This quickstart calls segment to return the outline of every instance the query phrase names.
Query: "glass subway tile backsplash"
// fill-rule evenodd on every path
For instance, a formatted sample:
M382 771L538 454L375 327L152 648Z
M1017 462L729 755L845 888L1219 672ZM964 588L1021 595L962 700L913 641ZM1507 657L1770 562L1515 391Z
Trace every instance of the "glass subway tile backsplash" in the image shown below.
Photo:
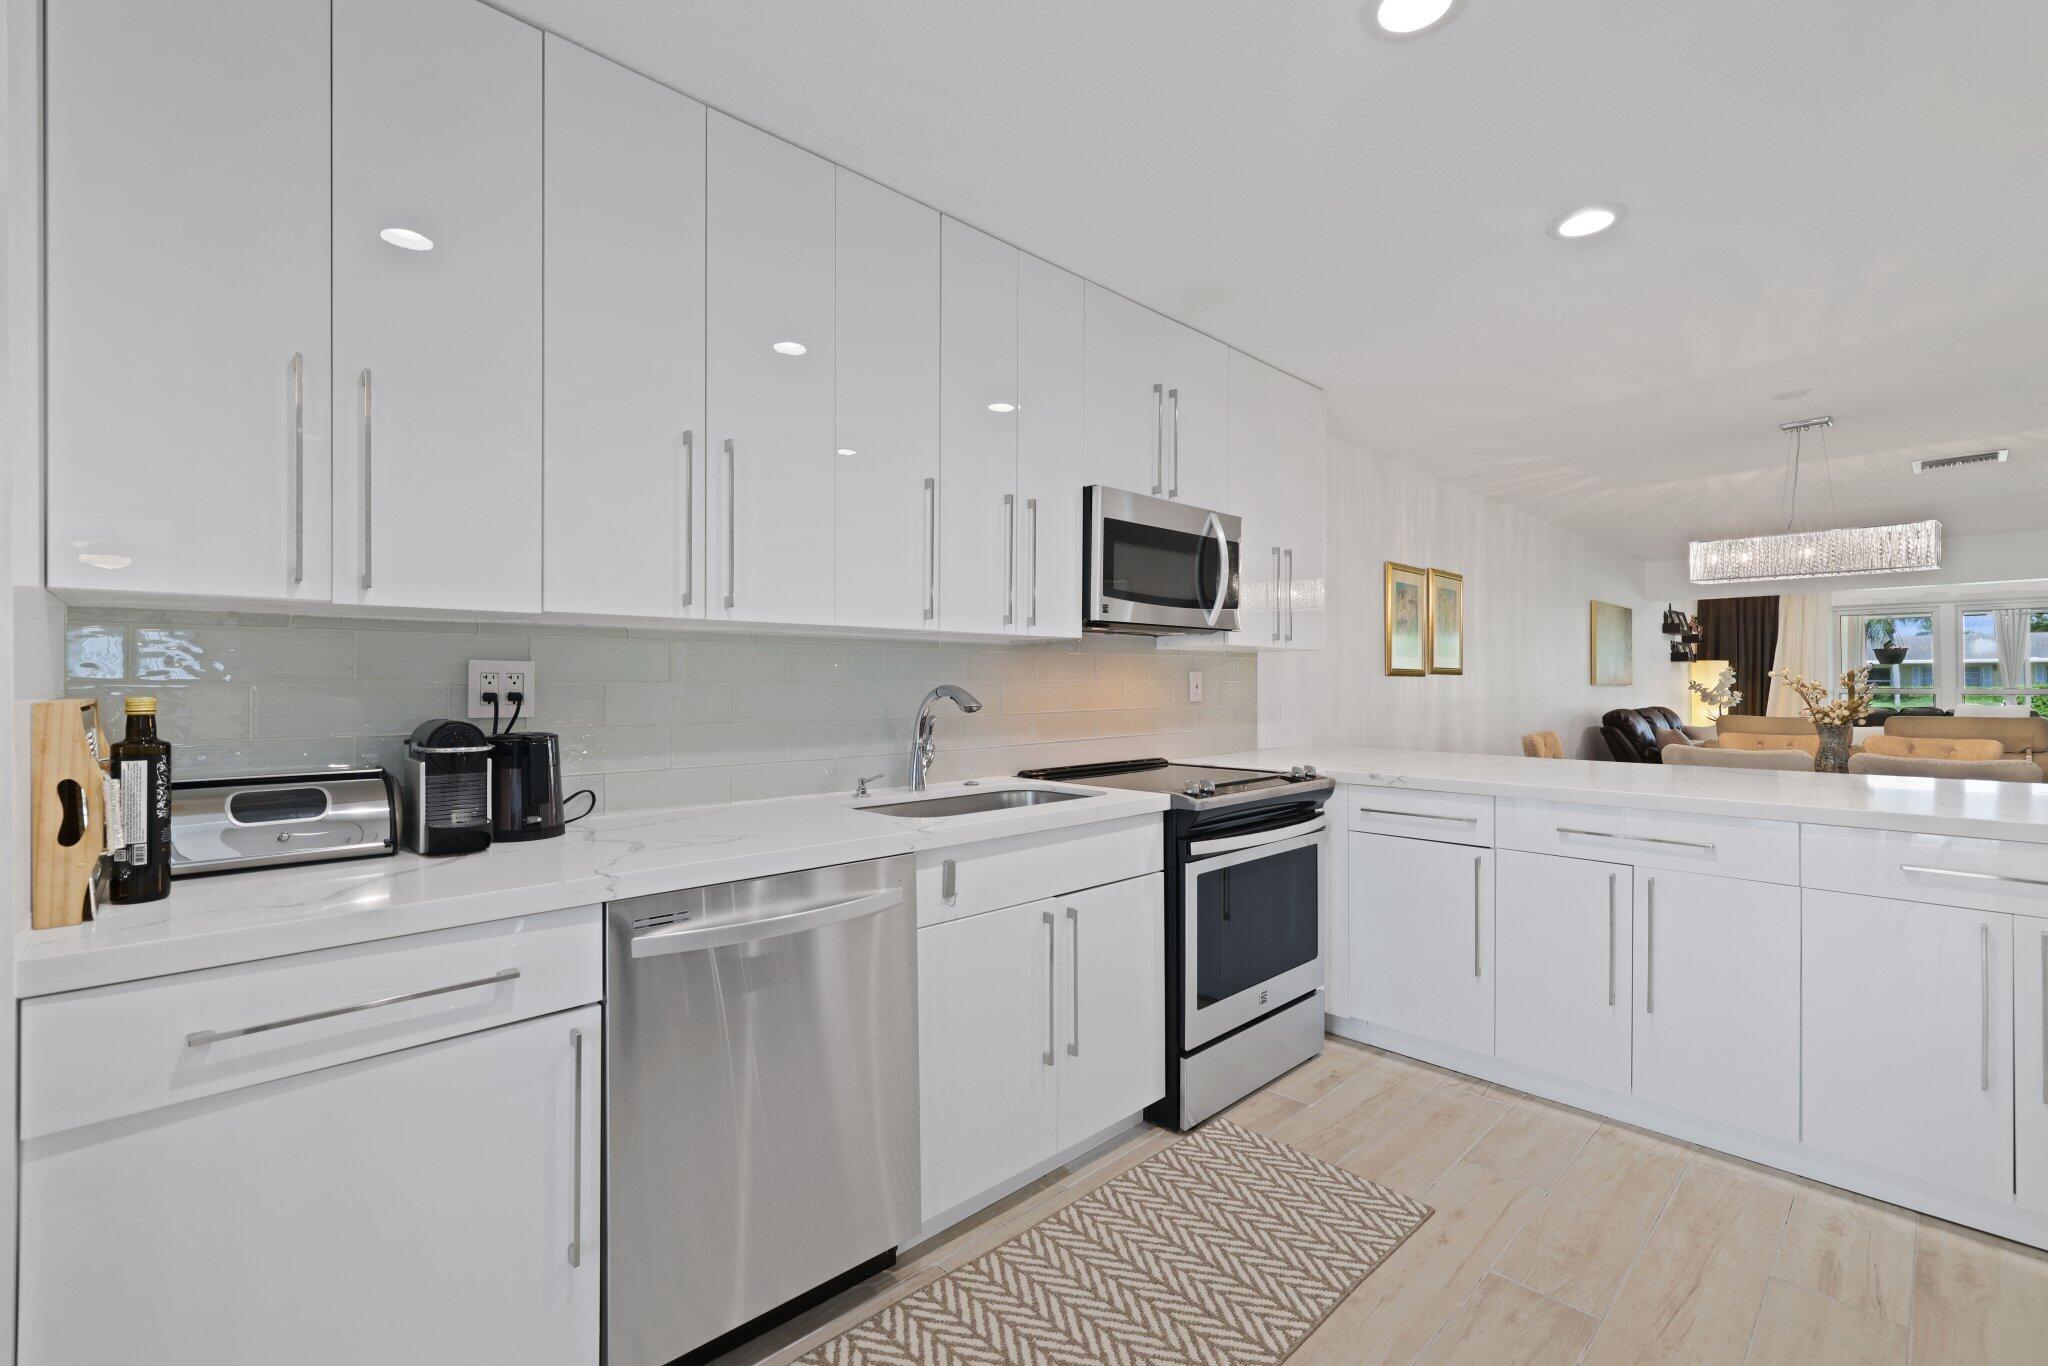
M859 777L881 773L883 786L903 785L912 714L926 689L941 681L963 684L986 704L978 715L941 712L934 781L1007 774L1024 767L1155 754L1179 758L1255 747L1257 659L1249 654L1163 652L1142 637L1091 637L1079 642L976 644L465 622L393 621L133 608L71 607L66 614L66 688L70 696L102 698L102 717L119 718L121 698L132 691L155 694L180 777L395 763L403 738L421 719L460 715L468 659L532 659L539 706L520 726L560 732L568 786L593 788L608 811L852 790ZM1187 704L1187 670L1204 672L1204 702Z

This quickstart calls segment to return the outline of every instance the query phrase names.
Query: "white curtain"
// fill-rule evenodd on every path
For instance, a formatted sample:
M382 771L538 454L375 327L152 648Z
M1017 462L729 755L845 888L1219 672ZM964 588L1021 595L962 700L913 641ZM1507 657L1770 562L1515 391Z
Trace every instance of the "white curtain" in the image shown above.
M1830 670L1830 637L1833 620L1829 594L1789 594L1780 596L1777 644L1772 668L1825 680ZM1775 679L1770 687L1766 715L1798 717L1803 714L1797 694Z
M1996 638L1999 656L2001 686L2008 689L2023 688L2029 685L2029 637L2031 612L2024 608L2004 608L1995 613Z

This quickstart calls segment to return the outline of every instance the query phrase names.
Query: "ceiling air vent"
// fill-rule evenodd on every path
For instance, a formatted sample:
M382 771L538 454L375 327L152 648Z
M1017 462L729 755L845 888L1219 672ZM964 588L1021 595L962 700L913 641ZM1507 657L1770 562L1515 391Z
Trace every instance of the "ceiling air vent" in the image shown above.
M1912 461L1912 469L1915 474L1920 474L1988 463L2002 463L2008 460L2010 450L1998 450L1960 456Z

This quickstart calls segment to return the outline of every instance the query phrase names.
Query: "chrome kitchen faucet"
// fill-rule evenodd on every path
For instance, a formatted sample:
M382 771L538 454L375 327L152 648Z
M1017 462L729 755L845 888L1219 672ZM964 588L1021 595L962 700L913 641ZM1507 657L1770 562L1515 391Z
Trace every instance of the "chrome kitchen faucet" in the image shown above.
M940 699L952 701L965 713L971 714L980 711L983 703L958 685L940 684L929 691L921 702L916 716L910 754L909 789L914 792L925 791L928 768L935 750L933 706Z

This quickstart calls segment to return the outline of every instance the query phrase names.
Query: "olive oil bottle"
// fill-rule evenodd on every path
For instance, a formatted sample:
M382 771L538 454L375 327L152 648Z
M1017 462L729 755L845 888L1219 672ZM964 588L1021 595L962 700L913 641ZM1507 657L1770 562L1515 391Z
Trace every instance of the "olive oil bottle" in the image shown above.
M171 876L170 814L172 746L156 737L156 698L129 696L125 701L126 728L124 738L109 747L109 766L113 799L108 806L108 835L111 860L108 900L115 905L153 901L169 895Z

